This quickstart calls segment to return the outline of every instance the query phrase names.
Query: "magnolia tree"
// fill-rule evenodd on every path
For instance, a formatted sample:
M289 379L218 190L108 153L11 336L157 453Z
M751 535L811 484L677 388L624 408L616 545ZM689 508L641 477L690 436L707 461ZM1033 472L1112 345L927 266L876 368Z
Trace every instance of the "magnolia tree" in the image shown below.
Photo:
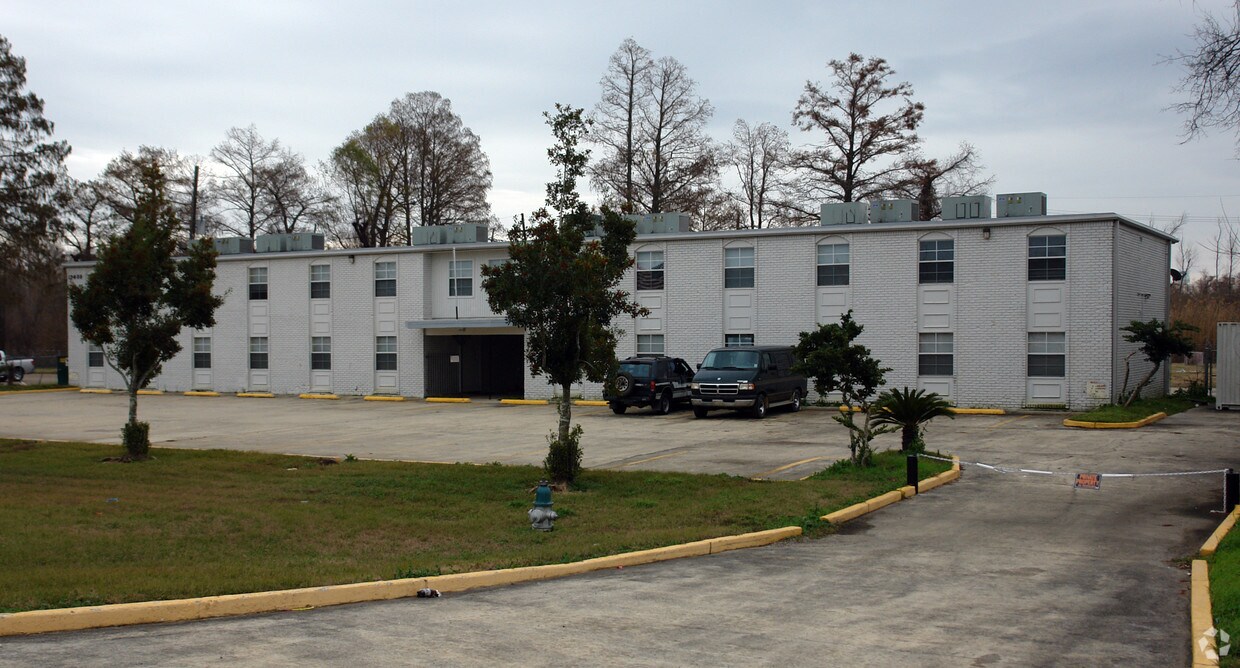
M815 330L801 333L795 352L798 361L793 370L813 379L815 390L822 396L839 391L842 400L841 413L832 417L849 430L851 459L854 464L860 466L872 466L872 449L870 443L875 436L894 430L894 426L877 424L874 419L873 401L876 391L885 381L885 373L891 369L882 367L879 361L872 357L868 348L854 342L863 330L863 326L853 320L851 309L841 317L840 322L821 325Z
M149 448L149 424L137 421L137 394L161 371L162 364L182 350L177 338L183 327L200 328L214 326L214 312L224 301L211 293L215 276L216 254L209 240L201 240L190 246L185 258L177 259L178 243L174 235L179 226L178 218L165 195L166 179L157 161L141 161L139 184L131 226L99 246L96 265L84 285L70 285L71 320L84 340L103 347L105 361L123 377L129 397L128 421L122 432L127 461L146 459Z
M581 200L575 188L588 163L588 152L577 148L589 131L581 110L556 104L557 115L545 114L557 141L547 152L552 164L557 167L557 180L547 185L546 207L534 212L529 224L520 224L509 232L509 262L483 267L483 285L492 309L526 332L526 354L532 373L544 376L558 389L558 429L551 435L546 467L550 476L558 482L571 482L581 469L580 426L571 427L571 386L584 379L602 383L613 366L618 332L611 323L619 315L637 316L645 312L616 286L632 263L628 248L635 238L635 224L604 208L598 217ZM600 225L602 236L588 237Z

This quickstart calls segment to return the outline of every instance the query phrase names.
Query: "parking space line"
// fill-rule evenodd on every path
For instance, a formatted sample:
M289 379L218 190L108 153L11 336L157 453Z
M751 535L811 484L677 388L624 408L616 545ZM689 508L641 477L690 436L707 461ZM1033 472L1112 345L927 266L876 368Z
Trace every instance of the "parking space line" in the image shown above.
M660 455L622 464L612 468L622 468L636 465L666 458L674 456L679 453L669 453Z
M751 476L751 478L756 480L785 471L792 468L816 461L825 459L825 457L819 456L794 462Z
M1031 416L1027 415L1018 416L1018 417L1002 420L986 428L989 429L994 429L1005 425L1014 422L1026 419Z

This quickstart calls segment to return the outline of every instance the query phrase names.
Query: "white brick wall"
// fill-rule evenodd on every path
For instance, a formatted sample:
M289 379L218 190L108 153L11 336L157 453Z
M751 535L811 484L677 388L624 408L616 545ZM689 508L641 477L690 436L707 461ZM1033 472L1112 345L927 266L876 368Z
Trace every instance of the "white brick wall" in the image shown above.
M856 319L866 328L860 340L889 368L888 386L918 385L918 239L932 231L946 232L956 240L952 331L955 345L954 401L958 405L1018 408L1026 404L1027 236L1036 230L1058 229L1068 236L1065 318L1067 322L1067 404L1074 409L1105 402L1085 394L1090 381L1116 389L1126 347L1117 345L1116 328L1132 319L1166 318L1169 245L1166 239L1105 217L1055 216L1032 219L992 219L954 223L884 224L643 237L636 245L665 250L664 325L666 353L697 364L710 349L724 344L723 254L725 246L738 240L755 248L754 335L758 345L796 344L799 333L815 326L817 242L828 238L850 244L850 300ZM269 348L270 391L286 395L306 391L310 381L309 265L328 262L332 268L332 390L341 394L368 394L374 391L374 330L373 261L380 256L397 261L398 371L401 394L425 396L425 331L405 327L406 322L444 316L431 305L443 305L447 268L443 246L306 253L223 256L218 263L216 293L226 296L212 335L214 389L226 392L244 391L248 382L248 266L268 266L270 327ZM182 332L183 352L168 363L153 386L172 391L189 389L192 376L192 332ZM458 257L476 261L504 256L503 244L459 247ZM71 373L86 378L86 347L71 333L69 351ZM635 322L625 317L617 353L624 357L636 352ZM527 376L524 389L527 397L550 398L556 391L541 377ZM575 386L574 393L596 398L602 392L598 383ZM629 271L621 287L634 292L634 272ZM480 304L486 302L476 275L474 289ZM119 378L109 370L107 385L120 387ZM71 265L67 271L84 274L89 266ZM471 314L488 315L490 309L471 307ZM1111 241L1115 229L1119 230L1118 250ZM983 238L982 227L990 227L990 239Z

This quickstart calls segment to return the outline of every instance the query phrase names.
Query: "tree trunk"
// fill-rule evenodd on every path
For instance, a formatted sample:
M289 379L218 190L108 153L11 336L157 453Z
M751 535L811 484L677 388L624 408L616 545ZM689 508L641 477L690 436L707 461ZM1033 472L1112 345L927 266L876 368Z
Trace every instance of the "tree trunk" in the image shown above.
M129 402L128 423L132 425L137 422L136 416L137 414L137 392L138 390L136 386L130 386L129 391Z
M1124 374L1120 392L1118 398L1125 401L1125 406L1127 406L1130 401L1130 397L1126 396L1127 387L1130 373L1130 364L1131 358L1137 354L1140 350L1135 350L1127 355L1124 360Z
M561 394L558 409L559 420L558 423L558 438L561 443L567 443L569 438L571 423L571 409L572 405L571 396L571 383L564 383L561 388Z
M1151 370L1138 384L1134 389L1131 395L1128 396L1124 404L1125 407L1129 406L1140 394L1141 390L1147 385L1160 368L1161 364L1160 362L1156 362Z

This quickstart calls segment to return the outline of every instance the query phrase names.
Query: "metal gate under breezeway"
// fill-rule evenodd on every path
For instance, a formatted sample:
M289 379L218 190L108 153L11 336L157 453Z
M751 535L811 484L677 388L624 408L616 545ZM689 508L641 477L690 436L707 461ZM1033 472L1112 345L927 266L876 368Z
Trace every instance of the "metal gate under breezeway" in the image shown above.
M426 396L483 396L491 398L520 398L524 396L524 381L526 374L523 335L475 335L425 336Z

